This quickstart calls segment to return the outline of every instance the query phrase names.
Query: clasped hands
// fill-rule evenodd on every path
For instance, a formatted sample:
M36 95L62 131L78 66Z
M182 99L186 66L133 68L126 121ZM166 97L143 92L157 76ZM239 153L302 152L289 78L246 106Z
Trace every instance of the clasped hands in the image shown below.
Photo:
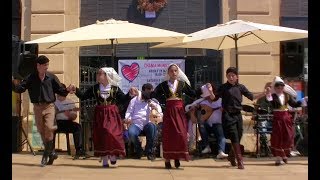
M76 91L76 86L72 84L70 84L66 89L70 94L74 94Z

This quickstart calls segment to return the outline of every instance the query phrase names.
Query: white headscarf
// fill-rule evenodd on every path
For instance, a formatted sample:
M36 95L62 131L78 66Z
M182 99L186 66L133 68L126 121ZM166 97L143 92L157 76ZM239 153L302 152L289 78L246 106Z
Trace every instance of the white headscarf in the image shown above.
M165 79L166 81L170 79L170 77L168 73L169 73L169 67L172 67L170 66L175 65L178 69L178 76L177 78L178 80L186 82L189 86L191 86L190 83L189 79L188 78L184 73L179 67L177 64L176 64L173 63L169 64L167 71L167 75L166 73Z
M275 76L275 77L272 83L272 91L275 92L274 87L274 86L276 83L277 82L281 82L286 85L284 87L284 92L285 92L291 96L295 98L297 97L297 92L290 86L284 83L284 82L279 76Z
M103 70L106 74L107 78L109 84L115 86L119 87L121 82L121 78L117 73L112 67L104 67L99 69Z

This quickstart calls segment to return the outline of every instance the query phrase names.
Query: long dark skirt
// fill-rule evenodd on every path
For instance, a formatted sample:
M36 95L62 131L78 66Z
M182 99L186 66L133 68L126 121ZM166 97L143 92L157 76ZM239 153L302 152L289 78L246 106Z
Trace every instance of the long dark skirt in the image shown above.
M119 111L117 105L98 105L95 109L93 128L93 130L94 156L102 156L111 155L120 156L124 157L126 153L125 152L125 146L123 138L123 128Z
M293 129L293 122L291 117L293 117L286 111L274 111L273 114L272 130L271 139L271 147L273 155L276 156L284 157L289 155L293 144L293 138L294 134Z
M169 100L166 104L166 109L164 113L163 122L162 136L163 146L163 155L165 159L169 159L184 160L189 161L190 157L189 156L187 138L187 130L188 130L187 126L188 126L184 108L183 106L183 102L180 100Z

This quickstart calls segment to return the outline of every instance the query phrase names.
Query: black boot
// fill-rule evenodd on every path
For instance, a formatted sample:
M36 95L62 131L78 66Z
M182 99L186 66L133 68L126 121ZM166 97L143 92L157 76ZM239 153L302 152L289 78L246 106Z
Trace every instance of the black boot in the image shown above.
M167 169L171 169L172 167L170 161L165 161L165 168Z
M238 168L239 169L244 169L244 167L242 155L240 144L236 143L233 143L232 145L235 151L235 155L237 160Z
M178 168L180 167L180 161L178 160L174 160L175 167Z
M230 162L232 166L237 166L237 164L235 160L235 155L233 147L231 145L230 150L228 154L228 158L227 158L229 162Z
M47 164L48 165L52 165L55 159L56 160L58 157L58 155L55 151L55 144L54 146L53 141L50 141L48 142L49 146L49 160Z
M81 157L84 159L91 157L83 150L81 149L83 148L78 148L77 150L76 148L76 153L74 157L73 156L73 160L79 159Z
M41 166L43 167L47 165L48 162L49 152L48 142L44 142L43 145L44 143L44 150L41 162Z

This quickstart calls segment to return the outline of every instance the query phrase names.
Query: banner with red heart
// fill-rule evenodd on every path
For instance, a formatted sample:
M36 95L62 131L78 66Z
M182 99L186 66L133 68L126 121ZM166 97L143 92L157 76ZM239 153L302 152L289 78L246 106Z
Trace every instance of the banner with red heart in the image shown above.
M135 80L139 73L139 64L137 63L133 63L129 66L130 65L125 65L121 68L121 72L123 76L126 79L130 82L133 82Z

